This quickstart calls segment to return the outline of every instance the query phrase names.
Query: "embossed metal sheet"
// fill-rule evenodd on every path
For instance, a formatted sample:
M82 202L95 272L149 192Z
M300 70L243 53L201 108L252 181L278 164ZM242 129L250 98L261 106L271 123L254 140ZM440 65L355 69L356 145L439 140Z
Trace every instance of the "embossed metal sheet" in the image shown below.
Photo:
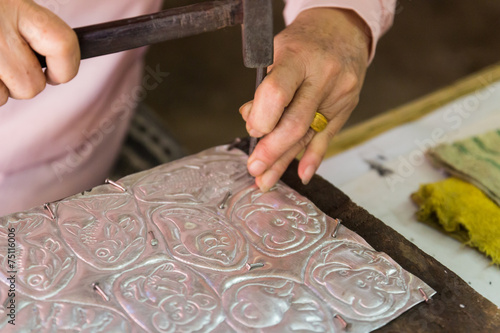
M50 204L48 208L42 207L0 218L0 327L3 332L26 330L49 332L59 330L94 332L285 332L307 331L316 332L369 331L384 325L424 299L422 293L430 297L435 292L418 278L408 273L384 253L376 252L362 238L319 210L314 204L281 182L266 193L260 192L246 171L246 154L221 146L147 171L125 177L118 182L126 191L109 184L96 187L90 191ZM7 323L8 285L9 270L7 242L10 228L15 228L16 297L16 327Z

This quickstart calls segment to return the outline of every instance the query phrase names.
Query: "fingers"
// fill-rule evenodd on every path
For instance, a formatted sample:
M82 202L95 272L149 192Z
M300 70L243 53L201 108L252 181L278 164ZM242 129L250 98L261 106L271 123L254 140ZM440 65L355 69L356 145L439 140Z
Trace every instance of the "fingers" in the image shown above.
M288 150L268 169L260 176L256 177L256 183L259 188L264 192L268 191L270 188L276 184L286 170L288 166L295 157L300 153L313 137L314 133L311 129L306 134L300 141L296 143Z
M328 145L332 138L338 133L349 117L350 113L350 109L348 108L341 112L333 119L329 121L327 128L320 133L316 133L307 147L299 163L298 170L298 174L304 185L307 185L319 167L325 155L328 148Z
M0 2L0 83L0 102L5 105L5 95L17 99L31 99L44 89L47 83L56 84L67 82L77 74L80 57L78 42L74 31L53 13L29 0L23 1L8 1ZM34 54L33 50L46 57L48 69L44 72Z
M45 87L46 82L44 74L36 58L30 48L19 36L12 37L13 42L9 42L6 50L5 46L0 47L2 48L1 63L2 67L0 71L0 78L8 89L10 97L17 99L27 99L32 98L42 91Z
M55 84L66 83L76 76L79 67L80 57L80 53L78 41L75 33L67 24L54 14L48 10L38 5L34 5L29 7L26 14L21 16L19 22L19 32L33 50L46 57L47 68L45 75L48 83Z
M247 116L247 130L250 135L254 137L261 137L271 132L279 121L284 110L294 97L296 90L301 84L305 75L305 70L303 65L294 57L276 57L276 62L267 76L256 90L255 97Z
M248 169L251 175L255 177L259 176L266 170L276 163L281 156L288 151L298 142L303 139L309 129L309 126L319 105L320 95L321 90L317 87L309 82L305 82L298 91L293 101L290 105L273 131L261 140L248 160Z
M338 113L329 123L327 127L324 131L317 133L310 128L303 137L282 155L268 168L260 175L256 177L256 183L263 192L268 191L281 177L293 159L306 147L305 152L299 163L298 172L299 176L304 184L307 185L317 170L323 159L327 150L330 141L342 127L349 117L351 111L351 107L349 104L345 109Z
M299 177L304 185L308 184L320 165L326 152L330 140L330 136L324 131L315 135L315 136L309 144L306 150L299 163L298 172Z

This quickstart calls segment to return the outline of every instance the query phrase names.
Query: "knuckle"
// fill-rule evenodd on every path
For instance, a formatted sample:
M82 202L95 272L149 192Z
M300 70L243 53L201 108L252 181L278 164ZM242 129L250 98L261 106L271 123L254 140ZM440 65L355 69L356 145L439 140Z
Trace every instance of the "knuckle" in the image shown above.
M268 145L263 142L259 143L261 146L258 148L260 149L259 154L260 155L259 158L269 165L270 164L275 160L275 153L271 146Z
M293 141L297 141L306 135L307 132L309 128L310 124L305 122L304 119L296 116L294 117L290 117L288 120L288 124L287 124L289 136Z
M273 78L269 77L269 80L265 79L257 93L256 99L265 101L266 105L266 109L250 116L251 127L252 127L264 134L269 134L275 129L284 111L291 99L290 93L285 89ZM264 111L267 114L263 114Z
M281 109L287 106L290 99L289 93L286 91L278 81L270 77L269 80L265 80L263 83L263 91L265 92L266 96L274 105L277 109Z
M40 78L38 79L33 79L25 81L26 82L21 88L16 91L15 97L18 99L30 99L35 97L36 96L45 89L46 83L45 79L44 78Z
M289 101L289 94L281 87L276 87L272 90L274 90L274 93L276 106L280 108L284 108L288 105Z
M307 131L305 135L298 141L298 143L301 148L305 148L309 143L312 139L315 133L311 130L312 131Z
M296 56L304 52L304 45L295 41L284 34L279 34L277 37L277 41L276 45L278 46L280 52L287 55L288 56Z
M304 137L307 132L308 128L308 126L301 123L302 124L297 123L295 127L291 127L293 128L289 131L289 139L294 142L296 142L300 141Z
M326 131L327 132L328 142L329 142L333 139L337 132L338 131L334 128L327 128Z
M322 69L323 72L329 77L333 77L337 76L340 73L342 65L335 59L330 61L329 61L324 64L324 66Z
M342 83L342 88L345 94L346 93L351 93L355 91L356 91L359 86L359 80L358 76L353 73L349 72L344 75L344 77Z
M74 31L68 28L69 29L63 29L57 33L58 35L54 42L54 52L62 56L73 56L75 53L77 48L78 42L76 35Z

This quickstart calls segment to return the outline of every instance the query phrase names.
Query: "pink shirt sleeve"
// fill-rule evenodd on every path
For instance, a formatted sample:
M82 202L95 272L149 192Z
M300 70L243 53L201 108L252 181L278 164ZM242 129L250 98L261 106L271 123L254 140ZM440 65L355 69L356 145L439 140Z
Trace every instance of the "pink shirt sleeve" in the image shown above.
M396 4L396 0L285 0L286 4L284 12L285 21L287 25L293 21L301 11L308 9L322 7L333 7L353 10L364 20L370 29L372 41L370 56L370 62L373 58L377 42L380 37L389 29L392 24L394 16Z

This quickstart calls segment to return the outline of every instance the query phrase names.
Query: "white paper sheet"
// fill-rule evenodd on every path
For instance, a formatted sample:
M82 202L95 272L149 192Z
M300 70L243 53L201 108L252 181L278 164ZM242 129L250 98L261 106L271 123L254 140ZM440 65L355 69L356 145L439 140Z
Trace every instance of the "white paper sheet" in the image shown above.
M410 195L417 190L420 184L434 182L448 177L443 172L432 167L430 163L424 156L424 152L431 146L444 142L450 142L500 127L500 82L495 82L451 103L416 121L395 128L360 145L326 160L319 169L318 173L350 196L352 200L386 223L426 252L451 269L471 285L474 289L500 307L500 267L490 265L490 261L485 256L436 230L417 221L415 215L417 208L411 201ZM369 165L368 161L394 173L382 176Z

